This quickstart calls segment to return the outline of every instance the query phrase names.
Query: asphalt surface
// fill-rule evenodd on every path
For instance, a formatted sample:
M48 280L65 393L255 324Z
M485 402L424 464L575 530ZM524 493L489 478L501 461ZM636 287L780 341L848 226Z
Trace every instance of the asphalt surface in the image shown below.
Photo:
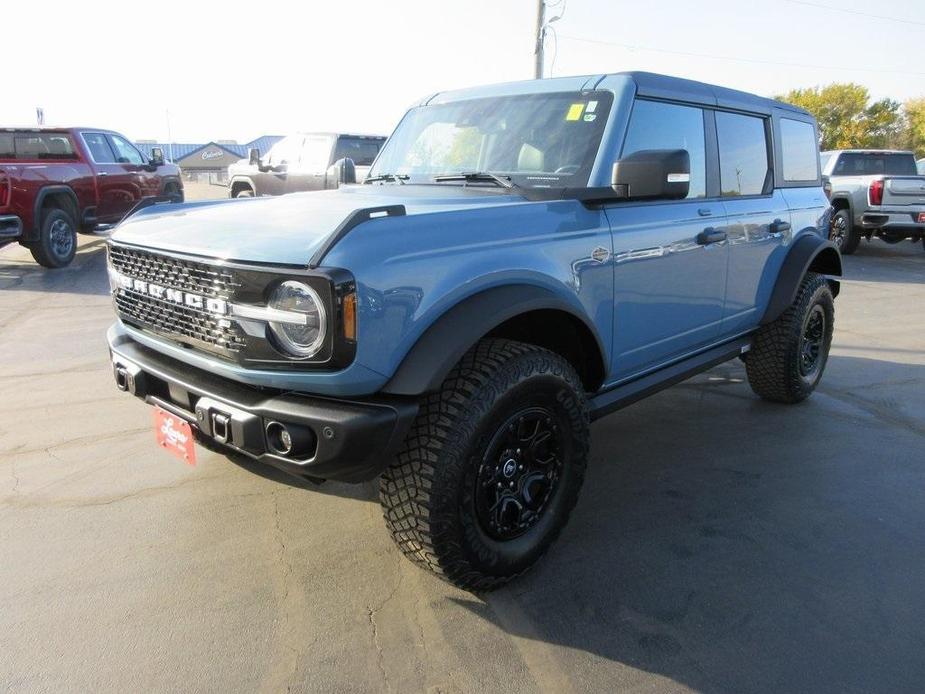
M373 692L921 692L925 686L925 255L920 245L865 244L846 263L849 279L836 303L835 344L820 391L801 406L768 405L752 395L739 362L725 365L594 424L590 470L578 507L560 540L536 571L502 591L481 597L456 590L411 565L398 554L384 530L373 485L305 489L278 483L202 448L194 468L155 448L151 409L114 389L103 334L112 319L101 238L85 237L73 267L54 272L41 269L17 246L0 250L0 683L8 691Z

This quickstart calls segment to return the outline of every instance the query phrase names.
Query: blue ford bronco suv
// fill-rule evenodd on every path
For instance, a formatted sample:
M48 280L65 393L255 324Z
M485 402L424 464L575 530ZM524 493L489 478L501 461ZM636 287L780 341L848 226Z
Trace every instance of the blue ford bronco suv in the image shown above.
M800 403L816 388L827 362L842 259L828 237L830 210L821 185L816 124L807 111L730 89L652 74L628 73L519 82L437 94L410 109L383 148L363 184L309 194L148 207L121 223L108 244L108 264L117 320L107 333L117 386L189 423L195 439L307 479L355 482L377 478L386 525L403 554L459 586L480 591L497 587L531 567L557 537L578 497L590 450L589 422L731 358L744 359L750 386L761 398L782 403Z

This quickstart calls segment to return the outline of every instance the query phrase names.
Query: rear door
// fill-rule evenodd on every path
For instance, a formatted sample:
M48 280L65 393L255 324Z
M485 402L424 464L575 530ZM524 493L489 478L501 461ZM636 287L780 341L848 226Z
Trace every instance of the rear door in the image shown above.
M775 276L792 238L790 209L782 192L775 188L771 154L771 117L722 111L715 111L720 174L720 189L727 217L727 231L729 246L729 269L722 332L726 337L752 329L758 322L757 313L767 304L773 285L769 279Z
M286 192L312 191L321 190L326 187L326 172L331 162L334 137L329 135L317 135L307 134L302 140L295 163L289 167L289 173L286 188Z
M723 236L726 222L724 208L707 179L708 132L712 139L712 122L701 107L638 99L634 105L621 157L640 150L686 148L691 161L691 178L688 198L680 201L642 201L608 204L605 209L612 228L614 276L614 327L611 371L619 381L701 349L717 339L722 322L727 268L728 246Z
M141 196L141 192L135 173L119 162L106 133L94 132L81 132L82 137L96 168L98 193L98 204L96 216L99 222L114 223L122 218Z

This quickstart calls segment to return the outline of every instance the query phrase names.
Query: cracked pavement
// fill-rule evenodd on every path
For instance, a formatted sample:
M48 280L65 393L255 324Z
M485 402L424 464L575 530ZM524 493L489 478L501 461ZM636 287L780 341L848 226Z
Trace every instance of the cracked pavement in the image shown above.
M729 363L594 424L589 476L572 520L542 564L525 578L491 596L474 596L446 585L401 559L384 530L374 485L293 486L254 473L254 465L199 449L197 467L187 466L155 447L150 410L113 387L103 335L111 319L101 237L83 237L74 266L54 272L41 269L16 245L0 249L0 657L0 687L7 691L576 692L812 692L919 691L925 678L925 357L925 256L920 245L863 244L857 255L845 259L849 279L837 301L835 345L820 392L800 407L773 406L753 398L740 363Z

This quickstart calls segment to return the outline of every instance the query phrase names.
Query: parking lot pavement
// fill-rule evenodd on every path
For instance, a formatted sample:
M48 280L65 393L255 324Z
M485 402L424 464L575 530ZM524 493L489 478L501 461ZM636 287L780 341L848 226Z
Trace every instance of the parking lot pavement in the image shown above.
M303 488L277 483L201 448L197 467L188 467L155 448L150 409L114 389L103 334L111 319L102 238L85 237L73 266L53 273L40 268L18 246L0 249L0 683L9 691L480 691L921 692L925 674L925 257L920 245L866 245L845 261L849 278L837 302L835 344L820 392L799 407L774 406L753 397L738 361L720 367L595 424L591 466L579 504L559 542L535 571L504 590L482 597L455 590L402 560L383 528L373 485Z

